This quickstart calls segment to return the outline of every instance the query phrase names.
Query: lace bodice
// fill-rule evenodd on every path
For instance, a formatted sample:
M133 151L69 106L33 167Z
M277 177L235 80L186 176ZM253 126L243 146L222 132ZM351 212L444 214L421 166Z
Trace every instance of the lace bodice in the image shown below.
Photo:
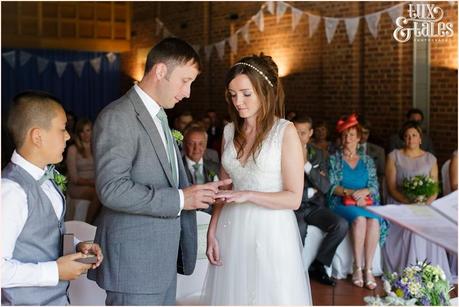
M224 137L224 148L222 156L222 165L233 181L233 190L237 191L244 190L267 192L278 192L282 190L283 186L281 168L281 156L283 136L285 128L290 122L284 119L277 119L263 143L259 155L255 157L256 163L251 155L243 166L236 157L237 153L233 142L234 136L234 124L230 123L225 126L223 135Z

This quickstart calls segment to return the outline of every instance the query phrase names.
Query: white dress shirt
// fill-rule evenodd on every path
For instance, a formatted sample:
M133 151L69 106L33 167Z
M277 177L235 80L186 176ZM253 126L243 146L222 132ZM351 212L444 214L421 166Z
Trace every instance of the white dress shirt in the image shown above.
M58 269L56 261L43 262L39 263L23 263L12 258L16 242L25 225L28 216L27 195L21 186L12 180L1 178L2 187L1 191L2 195L2 262L1 277L2 287L6 288L13 287L42 286L57 286L59 279ZM49 199L59 220L62 215L63 211L63 201L61 196L51 181L47 180L40 186ZM38 167L28 161L14 151L11 160L11 162L19 166L31 175L34 179L39 180L44 174L46 170Z
M314 168L318 167L318 165L314 166L308 161L307 161L304 166L304 172L307 174L305 175L309 175L312 168ZM315 188L307 187L308 198L312 198L317 191Z
M187 164L187 166L189 170L192 175L194 180L197 180L194 177L195 170L193 166L194 164L195 166L196 162L190 159L186 156L185 157ZM198 170L200 174L204 177L203 162L203 158L201 158L198 162L200 165L199 170Z
M140 97L142 101L154 122L155 125L159 133L164 146L165 151L167 152L167 143L165 138L164 131L162 128L161 122L158 118L157 115L161 108L157 102L155 101L136 84L134 86L135 90ZM182 190L178 189L180 200L180 210L178 215L180 215L181 210L184 208L184 195ZM175 150L175 145L174 148L174 159L173 163L175 163L177 172L177 178L179 178L178 165L177 156Z

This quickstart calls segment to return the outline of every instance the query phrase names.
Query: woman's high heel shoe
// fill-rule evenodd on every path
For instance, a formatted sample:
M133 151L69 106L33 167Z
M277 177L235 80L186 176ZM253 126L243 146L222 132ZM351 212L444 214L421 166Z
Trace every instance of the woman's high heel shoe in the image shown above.
M365 277L366 281L365 284L366 288L371 289L369 290L374 290L377 286L377 284L374 277L372 273L372 269L365 269Z
M352 283L356 286L362 288L364 283L362 273L362 267L359 267L355 266L354 269L352 276Z

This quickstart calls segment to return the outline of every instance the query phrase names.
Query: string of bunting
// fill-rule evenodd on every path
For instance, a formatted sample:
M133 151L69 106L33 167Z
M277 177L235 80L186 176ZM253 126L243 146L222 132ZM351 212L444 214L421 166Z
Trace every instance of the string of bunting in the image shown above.
M276 15L276 22L279 22L289 8L291 11L291 22L292 32L297 27L303 15L307 16L309 20L309 38L311 38L317 30L322 19L324 20L324 24L325 34L328 44L332 42L337 28L340 22L344 22L349 44L353 44L359 25L361 19L365 19L370 33L376 39L378 35L378 27L381 15L386 12L390 17L394 25L398 17L402 16L404 5L409 2L403 2L383 10L372 13L366 15L346 18L342 17L340 18L316 15L306 11L297 8L283 1L267 1L261 5L259 11L248 20L243 26L236 30L234 34L220 41L203 46L206 61L209 61L212 51L215 48L220 59L224 57L226 44L228 44L232 53L237 54L239 34L240 34L246 43L250 45L250 36L249 27L251 23L255 24L260 32L264 32L264 10L268 11L272 15ZM175 35L163 24L165 23L156 17L156 37L162 34L162 38ZM201 45L193 44L193 47L198 53L201 49ZM452 7L458 1L448 1Z
M47 69L50 64L54 66L57 74L60 79L66 70L68 66L72 66L75 72L80 79L82 76L83 70L85 66L88 62L97 74L99 74L101 69L102 57L104 56L99 56L89 60L69 61L64 61L50 60L43 57L34 55L28 52L22 51L23 50L18 51L12 50L13 51L3 52L2 55L3 59L7 62L12 69L15 69L17 64L21 67L27 64L31 60L36 59L37 70L40 75ZM110 52L104 55L107 59L110 65L116 61L117 57L115 53Z

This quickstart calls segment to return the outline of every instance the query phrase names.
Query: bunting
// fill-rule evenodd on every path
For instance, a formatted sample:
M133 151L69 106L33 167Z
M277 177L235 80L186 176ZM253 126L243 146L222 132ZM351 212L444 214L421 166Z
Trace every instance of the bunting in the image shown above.
M20 62L20 66L24 66L30 59L32 55L29 53L28 52L20 51L19 56Z
M72 63L75 71L80 79L82 76L83 69L86 62L87 61L82 60L80 61L75 61Z
M63 74L67 67L67 64L69 63L65 62L55 61L55 65L57 74L59 78L61 78Z
M293 7L291 8L292 12L292 31L294 31L300 21L303 14L303 11L299 9Z
M5 60L10 66L12 68L16 67L15 66L15 53L14 51L10 51L8 52L2 53L2 56Z
M328 44L330 44L333 38L336 31L336 29L339 23L340 19L336 18L326 17L324 17L325 25L325 31Z
M39 74L43 73L47 67L49 62L50 61L46 59L41 57L37 57L37 69Z
M346 28L346 31L348 36L349 44L352 44L355 38L358 28L360 19L359 17L354 17L356 18L348 18L344 19Z
M91 60L90 59L90 63L96 73L99 74L101 67L101 57L97 57L99 58L95 58Z
M112 52L108 53L107 52L106 56L108 60L108 61L110 64L114 63L117 57L116 54L115 54Z
M306 13L309 27L309 39L316 33L322 18L324 19L324 25L327 42L330 44L334 37L337 27L342 20L344 22L347 36L350 44L354 42L358 29L360 23L360 19L365 18L369 31L374 38L377 38L379 21L382 13L387 13L394 24L397 17L402 16L404 5L409 2L400 3L380 11L362 16L336 18L334 17L316 15L306 11L301 10L286 2L282 1L266 1L260 7L257 13L250 18L244 25L228 37L219 42L214 43L210 43L206 46L193 45L193 47L198 53L202 46L205 53L206 59L209 61L213 46L217 49L219 57L223 59L224 53L224 41L228 42L232 53L237 53L237 44L238 34L241 34L246 43L250 45L250 24L253 22L260 32L264 32L265 27L264 20L264 10L275 16L277 24L285 14L289 7L291 10L291 21L292 31L294 31L302 19L302 15ZM159 18L156 18L156 35L162 35L164 37L174 36ZM455 5L457 1L449 1L450 5Z

